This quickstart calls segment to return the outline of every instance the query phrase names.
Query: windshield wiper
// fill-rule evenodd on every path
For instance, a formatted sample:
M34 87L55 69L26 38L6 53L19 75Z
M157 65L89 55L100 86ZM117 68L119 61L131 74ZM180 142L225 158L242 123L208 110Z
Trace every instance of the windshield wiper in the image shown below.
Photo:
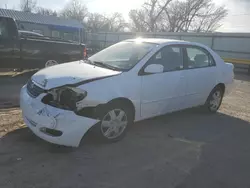
M84 59L86 60L83 60L83 62L88 64L92 64L94 63L90 60L88 59Z
M97 61L93 61L92 64L105 68L107 68L113 70L120 71L120 69L116 67L112 66L108 64L106 64L102 62Z
M94 65L101 67L106 68L117 71L120 71L123 70L117 67L112 66L108 64L106 64L100 61L92 61L88 59L84 60L84 62L89 64Z

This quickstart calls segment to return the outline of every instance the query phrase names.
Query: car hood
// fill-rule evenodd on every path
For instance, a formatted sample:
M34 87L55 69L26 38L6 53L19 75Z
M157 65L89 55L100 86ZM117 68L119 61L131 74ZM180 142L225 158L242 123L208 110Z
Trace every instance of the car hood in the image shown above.
M116 75L121 73L121 72L99 67L85 63L82 61L78 61L74 62L66 63L42 69L32 76L32 80L43 88L47 90L53 88L65 85L74 84L76 84L80 82L105 77Z

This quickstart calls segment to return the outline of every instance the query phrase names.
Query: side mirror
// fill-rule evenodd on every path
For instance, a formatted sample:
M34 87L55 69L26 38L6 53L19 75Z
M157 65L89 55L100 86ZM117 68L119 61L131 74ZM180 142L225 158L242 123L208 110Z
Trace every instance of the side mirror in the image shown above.
M147 66L144 70L145 73L151 73L149 74L159 73L163 73L164 71L164 66L160 64L151 64Z

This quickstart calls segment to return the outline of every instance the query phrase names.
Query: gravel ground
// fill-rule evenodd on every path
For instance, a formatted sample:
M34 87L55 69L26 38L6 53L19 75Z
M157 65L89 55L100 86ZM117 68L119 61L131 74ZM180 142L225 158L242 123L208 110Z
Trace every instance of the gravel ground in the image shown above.
M233 188L237 187L244 188L250 188L250 135L250 76L236 75L235 91L224 99L221 109L217 114L209 115L196 109L179 112L136 123L130 130L124 140L113 144L103 144L90 134L85 137L80 147L75 149L60 147L47 143L33 135L25 126L21 118L20 108L4 109L0 110L0 146L0 187L12 188L40 188L51 187L55 188L102 187L137 188L141 187L170 188L174 187L183 188Z

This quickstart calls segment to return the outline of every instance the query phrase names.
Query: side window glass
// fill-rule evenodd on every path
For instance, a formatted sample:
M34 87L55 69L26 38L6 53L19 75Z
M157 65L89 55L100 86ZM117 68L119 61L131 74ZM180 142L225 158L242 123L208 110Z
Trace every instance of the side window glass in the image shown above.
M0 38L8 38L8 32L7 23L5 19L0 19Z
M162 58L161 51L157 53L155 57L155 59L161 59Z
M210 53L209 58L210 66L216 66L216 64L211 54Z
M191 47L186 49L187 51L187 65L189 69L196 68L198 68L212 66L214 65L214 63L211 57L207 55L208 54L204 51L198 48Z
M149 64L159 64L163 65L164 69L164 72L174 71L183 69L183 63L181 49L180 47L174 47L168 46L163 48L158 52L149 60Z

